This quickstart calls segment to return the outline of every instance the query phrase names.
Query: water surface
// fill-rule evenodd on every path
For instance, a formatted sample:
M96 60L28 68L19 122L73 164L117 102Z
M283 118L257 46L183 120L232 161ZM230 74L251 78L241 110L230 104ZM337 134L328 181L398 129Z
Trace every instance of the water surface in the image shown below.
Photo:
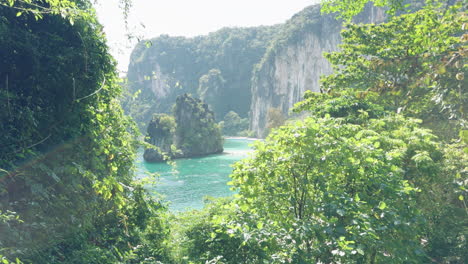
M157 184L153 187L156 191L164 196L166 200L170 202L169 209L172 211L181 211L189 209L201 209L203 206L203 198L206 196L219 197L231 196L233 193L227 184L230 180L229 176L232 171L231 165L242 158L247 157L251 147L249 146L253 141L252 139L238 138L227 138L224 143L224 153L199 158L175 159L176 167L174 168L167 164L163 163L147 163L141 157L141 153L137 164L139 173L143 174L147 171L153 173L157 172L160 176Z

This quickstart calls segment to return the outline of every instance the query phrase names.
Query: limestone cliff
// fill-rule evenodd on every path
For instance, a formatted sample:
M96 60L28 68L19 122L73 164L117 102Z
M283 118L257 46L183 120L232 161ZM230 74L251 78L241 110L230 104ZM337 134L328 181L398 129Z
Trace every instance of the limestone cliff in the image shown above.
M177 98L174 110L175 119L177 124L176 133L176 147L181 150L183 157L189 157L223 152L223 141L220 130L215 121L213 112L209 109L207 104L198 99L193 98L186 94L183 94Z
M205 36L199 36L193 38L162 36L146 41L140 42L132 52L128 73L128 84L129 96L140 90L141 91L134 103L128 104L125 110L139 123L147 124L153 112L169 113L176 97L185 93L189 93L206 100L217 117L221 118L230 111L234 111L242 117L247 117L250 106L251 73L254 66L262 57L265 52L270 41L276 33L279 26L270 26L266 27L244 28L225 28Z
M213 112L209 109L208 105L197 99L193 98L187 94L185 94L177 97L174 109L174 117L164 114L158 114L154 116L149 124L147 132L147 142L155 147L145 149L144 157L146 161L153 162L163 161L165 157L170 158L178 158L193 157L223 152L223 141L220 130L215 121Z
M253 72L251 92L252 96L250 112L251 128L259 137L264 137L266 132L267 116L269 109L280 109L286 116L291 107L301 99L306 90L320 92L319 81L321 75L331 74L332 70L328 61L324 58L323 53L337 50L341 41L340 32L342 28L342 23L331 15L321 15L319 4L305 9L286 23L262 59ZM384 20L384 12L380 9L368 7L358 18L356 22L379 22Z

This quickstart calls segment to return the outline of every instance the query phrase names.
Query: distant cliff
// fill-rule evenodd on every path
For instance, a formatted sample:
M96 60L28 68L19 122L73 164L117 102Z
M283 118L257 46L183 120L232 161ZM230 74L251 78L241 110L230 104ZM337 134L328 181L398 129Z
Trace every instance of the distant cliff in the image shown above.
M161 36L147 41L140 42L132 52L128 73L128 95L124 106L126 111L140 124L147 125L153 112L169 113L176 97L185 93L190 93L208 103L219 120L230 111L234 111L242 117L247 117L251 102L251 73L255 64L261 59L279 26L270 26L268 27L244 28L225 28L205 36L201 36L193 38ZM141 89L141 92L137 98L130 104L128 98Z
M258 136L263 137L267 133L268 112L280 112L286 117L290 108L301 99L306 90L319 91L319 76L331 73L331 68L323 53L337 50L341 41L340 32L342 28L342 22L335 19L334 15L321 15L319 4L306 8L294 16L284 24L269 27L247 28L226 28L206 36L190 38L162 36L137 45L132 54L128 75L129 92L142 91L133 105L129 103L126 109L139 123L147 123L153 112L169 112L172 104L177 96L184 93L191 93L206 101L219 120L231 110L243 117L249 117L251 130ZM384 18L383 10L369 7L357 18L356 22L381 22Z
M150 162L156 162L165 160L164 154L169 158L176 158L193 157L223 152L223 141L220 130L215 121L213 112L209 109L207 104L186 94L177 97L173 117L166 114L160 114L154 115L147 129L147 142L153 145L156 148L145 148L144 159Z
M250 112L251 128L259 137L265 136L269 109L280 109L285 116L293 105L302 99L303 94L307 89L316 92L320 91L319 82L320 76L329 74L333 71L328 61L324 58L323 53L337 50L341 40L340 32L342 28L342 22L336 19L331 15L321 15L319 4L307 8L297 14L284 25L279 33L273 41L261 61L255 68L252 74L252 85L251 90L252 96ZM369 7L357 18L357 22L381 22L384 18L384 10Z

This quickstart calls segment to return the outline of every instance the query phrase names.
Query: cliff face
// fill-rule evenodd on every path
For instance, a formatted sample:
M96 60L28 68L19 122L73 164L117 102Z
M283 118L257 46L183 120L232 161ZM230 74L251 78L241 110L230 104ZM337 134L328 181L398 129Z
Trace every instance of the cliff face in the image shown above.
M264 137L266 132L267 116L268 110L273 108L280 109L286 116L291 107L301 99L306 90L320 92L319 82L320 76L332 73L331 65L323 56L323 52L336 51L341 41L340 32L342 28L341 21L336 20L332 15L320 15L320 7L316 5L305 9L286 23L281 32L256 68L253 73L251 90L252 96L250 112L251 122L251 129L260 137ZM369 7L358 17L356 22L381 22L384 18L383 10Z

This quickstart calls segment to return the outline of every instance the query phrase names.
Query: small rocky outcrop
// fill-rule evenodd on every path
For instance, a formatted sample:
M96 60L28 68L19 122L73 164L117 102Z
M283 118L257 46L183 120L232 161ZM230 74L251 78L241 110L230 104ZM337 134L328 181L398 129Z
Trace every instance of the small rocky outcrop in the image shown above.
M187 94L183 94L177 98L174 110L174 114L177 126L176 129L176 147L181 150L183 156L188 157L219 153L223 151L223 142L220 130L215 121L213 112L209 109L207 104L198 99L193 98Z
M154 146L151 148L146 148L143 156L146 161L151 162L157 162L165 160L164 153L169 157L173 156L172 151L172 147L174 139L174 134L176 126L175 122L174 117L166 114L155 114L147 127L147 133L146 142Z
M207 104L198 99L192 98L188 93L177 97L174 109L174 116L163 114L155 115L148 126L148 133L146 141L155 147L145 149L144 159L149 162L157 162L165 160L167 158L184 158L219 153L223 152L223 141L219 127L215 121L213 112L209 109Z

